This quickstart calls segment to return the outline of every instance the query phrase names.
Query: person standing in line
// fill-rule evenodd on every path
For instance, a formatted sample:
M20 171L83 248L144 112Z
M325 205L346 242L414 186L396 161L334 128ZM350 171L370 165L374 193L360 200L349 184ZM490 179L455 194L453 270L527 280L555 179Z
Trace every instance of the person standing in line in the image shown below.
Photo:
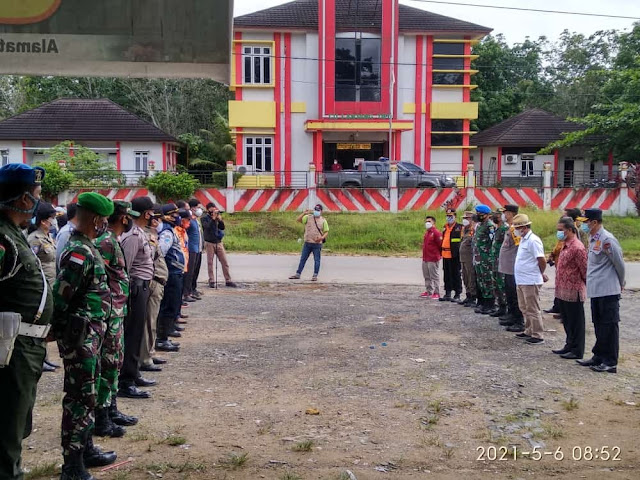
M183 288L183 302L192 302L202 299L198 294L193 292L193 280L197 259L199 253L200 239L198 224L193 210L190 208L183 210L189 214L188 222L189 222L185 229L185 233L187 237L187 266L184 277ZM183 219L183 225L186 223Z
M625 285L625 264L621 247L616 238L603 227L602 209L586 209L583 217L578 218L582 223L581 228L590 235L586 284L587 290L587 295L591 300L591 310L596 338L596 342L592 350L593 358L583 361L577 360L581 365L590 367L594 371L602 373L616 373L619 353L619 305L620 297Z
M28 226L40 202L41 184L46 172L40 167L32 167L22 164L10 163L0 168L0 319L3 336L0 340L0 477L4 480L20 480L24 479L21 465L22 443L31 434L33 409L36 399L37 385L41 376L46 353L46 340L53 311L52 293L43 270L37 257L33 252L21 231Z
M477 295L476 284L476 278L475 269L473 263L473 237L475 228L475 224L472 211L465 211L463 217L462 223L463 227L462 232L462 236L460 244L460 257L462 276L466 294L466 298L457 302L462 306L475 305Z
M494 295L497 301L497 306L490 315L497 318L507 313L507 304L505 284L505 279L503 274L499 272L499 259L500 251L508 230L508 225L504 222L501 210L493 214L492 218L495 228L491 249L491 256L492 270L494 281Z
M100 347L104 339L106 322L110 316L112 301L104 262L93 241L107 230L107 219L114 211L113 202L100 194L89 192L79 195L75 229L60 259L60 270L53 288L54 311L52 329L64 362L64 391L61 436L64 461L60 480L93 479L85 468L112 464L118 456L113 452L102 452L92 441L97 384L100 371Z
M98 436L121 437L126 433L122 425L134 425L138 422L137 418L125 415L118 411L116 398L118 390L118 376L122 366L124 353L123 326L124 319L127 313L127 305L129 294L129 278L126 268L125 257L118 240L121 235L133 227L132 217L138 217L139 213L132 210L130 202L114 201L114 213L108 218L108 230L98 237L95 242L97 249L102 256L105 265L111 297L111 313L106 322L104 339L100 349L100 365L97 389L97 405L95 411L95 432Z
M557 239L563 242L563 247L558 256L556 267L555 296L561 314L562 322L566 335L565 346L561 349L552 351L565 359L583 359L585 344L585 324L584 303L586 295L587 252L579 238L577 229L571 217L562 217L557 226Z
M139 356L144 335L146 312L150 291L150 286L154 273L154 269L151 246L144 230L152 221L154 204L149 197L144 196L132 199L132 210L139 213L139 217L133 219L133 228L121 236L121 245L123 250L130 279L130 291L128 307L128 311L124 321L124 339L125 345L123 365L120 372L118 397L141 399L150 398L151 393L136 388L143 386L152 386L157 383L153 380L147 380L141 376L139 367L140 361Z
M165 260L168 270L168 278L164 290L164 295L161 301L157 323L157 335L155 348L159 351L172 352L178 351L180 344L169 339L169 335L175 332L175 323L180 314L182 302L182 296L185 261L184 252L179 239L174 230L181 222L177 206L173 204L165 204L162 208L162 223L159 229L158 245Z
M500 249L498 264L498 272L504 275L505 283L505 290L507 305L507 313L499 318L499 324L506 327L506 330L510 332L519 333L524 331L524 319L518 305L518 299L517 290L514 273L514 266L520 239L515 233L513 225L513 218L519 213L519 206L509 204L504 206L502 214L504 223L507 225L508 229Z
M544 328L540 303L540 291L543 283L549 280L545 273L546 263L543 244L540 238L532 232L531 227L532 223L527 215L519 214L514 217L513 222L515 233L521 240L517 253L514 268L514 273L517 287L518 303L525 319L525 330L515 335L530 344L544 344L543 336Z
M439 300L439 288L440 284L439 275L439 264L442 252L442 243L443 239L442 234L436 227L436 218L428 215L425 219L425 233L423 237L422 254L422 270L425 283L425 290L420 296L421 298Z
M218 280L214 263L217 259L220 263L225 281L226 286L232 288L237 287L236 283L232 281L230 273L229 265L223 240L225 233L225 225L222 216L222 212L212 203L208 203L206 207L207 209L207 216L203 217L202 222L207 257L208 277L209 288L216 288Z
M77 210L77 205L76 201L71 203L67 204L67 222L59 231L56 237L56 266L58 270L59 268L60 256L66 247L72 232L76 227L75 218Z
M196 230L197 232L197 245L191 246L190 244L190 252L195 254L195 259L193 265L191 279L191 290L193 298L200 299L202 296L202 292L198 290L197 285L202 263L202 256L204 249L204 240L203 229L201 223L204 213L204 208L198 199L194 198L189 200L189 205L193 215L190 230L188 230L188 235L194 235L194 239Z
M494 282L491 258L491 249L494 233L494 226L490 217L491 211L489 207L485 205L478 205L475 209L479 221L476 227L475 242L478 260L476 264L476 275L478 280L479 292L479 305L475 310L476 313L483 314L489 314L493 312L494 300L493 296L494 292Z
M450 301L459 302L462 290L461 269L459 253L462 234L462 225L456 221L456 213L455 209L446 209L446 225L442 232L442 252L445 294L439 301Z
M56 249L55 242L50 233L51 228L56 224L56 212L52 205L46 202L40 202L36 211L35 224L36 229L30 233L27 240L33 252L38 258L50 287L56 279ZM53 372L59 365L50 361L47 352L42 367L42 372Z
M311 280L316 282L320 270L321 254L322 248L329 232L329 228L327 220L322 216L323 208L321 204L317 204L313 210L306 210L297 217L296 221L305 225L304 242L300 260L296 273L288 278L291 279L300 279L303 270L310 254L313 253L314 261L314 272Z

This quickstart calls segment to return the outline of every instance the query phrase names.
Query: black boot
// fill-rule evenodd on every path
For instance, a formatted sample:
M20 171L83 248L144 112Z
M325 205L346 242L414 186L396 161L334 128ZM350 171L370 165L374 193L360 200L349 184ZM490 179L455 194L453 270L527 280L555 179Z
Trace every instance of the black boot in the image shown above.
M491 314L491 316L496 318L505 315L507 311L506 306L507 305L499 305L497 310L496 312Z
M495 311L494 303L494 299L488 298L490 299L485 299L484 305L481 309L480 313L484 315L489 315Z
M474 310L475 313L480 314L486 302L487 301L483 298L479 297L477 300L477 305L475 309Z
M95 433L97 436L118 438L123 436L127 431L122 427L113 423L106 408L101 407L95 409Z
M132 426L138 424L138 418L132 416L126 415L119 411L117 407L117 401L114 397L109 408L109 414L110 418L114 424L122 426Z
M61 473L60 480L96 480L85 468L83 457L83 450L71 451L68 455L64 455L64 462Z
M446 301L450 301L452 300L451 296L451 292L449 292L447 291L444 296L439 298L439 301L443 302Z
M451 301L453 302L460 303L460 293L456 293L454 297L453 297Z
M92 435L89 435L83 455L84 465L88 468L107 466L115 462L117 455L114 451L110 451L104 452L99 448L93 444Z
M472 296L469 296L465 301L464 306L468 308L475 308L476 304L476 298Z
M514 324L515 318L511 313L507 313L507 314L500 317L499 318L499 324L503 326L509 326Z

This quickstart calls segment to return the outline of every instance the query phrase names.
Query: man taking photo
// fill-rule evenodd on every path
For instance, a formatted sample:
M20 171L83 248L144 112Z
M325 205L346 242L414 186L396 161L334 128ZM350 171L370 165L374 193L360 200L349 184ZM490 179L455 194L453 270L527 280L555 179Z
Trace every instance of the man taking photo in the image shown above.
M222 217L222 213L212 202L206 205L207 210L207 214L202 220L202 225L207 256L207 261L209 284L209 288L215 288L217 280L214 270L214 259L217 258L220 263L227 287L238 287L231 279L229 267L223 242L223 238L225 234L225 225Z

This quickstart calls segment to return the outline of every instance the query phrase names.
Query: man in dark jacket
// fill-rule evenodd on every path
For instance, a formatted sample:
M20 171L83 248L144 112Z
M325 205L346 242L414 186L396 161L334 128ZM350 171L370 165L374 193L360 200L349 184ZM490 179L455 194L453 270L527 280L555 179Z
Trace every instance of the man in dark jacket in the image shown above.
M225 227L221 212L212 202L206 205L207 210L207 214L202 220L202 225L207 255L207 260L209 284L209 288L215 288L217 280L214 270L213 262L215 257L219 260L223 273L227 287L235 287L237 286L231 279L229 267L223 242Z
M438 300L459 302L462 289L461 272L461 267L459 255L460 245L463 225L456 221L456 211L453 209L447 209L446 214L446 224L442 234L442 251L444 278L445 295ZM453 291L454 297L450 296Z

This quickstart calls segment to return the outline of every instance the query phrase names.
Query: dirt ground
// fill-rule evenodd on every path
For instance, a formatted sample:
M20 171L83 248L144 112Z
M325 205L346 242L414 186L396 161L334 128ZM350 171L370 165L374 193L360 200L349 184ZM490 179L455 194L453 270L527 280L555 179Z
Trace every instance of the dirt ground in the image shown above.
M562 324L546 315L546 344L527 345L497 325L497 320L456 305L418 298L419 291L409 287L260 283L236 289L206 290L204 299L185 310L190 316L180 352L162 355L170 361L160 373L147 376L159 381L150 400L119 400L121 411L141 417L122 439L95 439L102 447L118 451L119 461L131 459L126 465L105 472L93 471L97 479L324 479L328 480L407 479L525 479L529 478L598 479L640 479L640 333L640 293L625 293L622 303L621 354L618 374L598 374L550 352L564 344ZM25 468L32 469L61 463L59 435L62 372L42 375L34 418L34 433L25 442ZM587 320L587 356L594 341L592 324ZM543 305L551 303L551 289L544 289ZM41 478L57 478L47 468ZM306 414L307 409L318 409L319 415Z

